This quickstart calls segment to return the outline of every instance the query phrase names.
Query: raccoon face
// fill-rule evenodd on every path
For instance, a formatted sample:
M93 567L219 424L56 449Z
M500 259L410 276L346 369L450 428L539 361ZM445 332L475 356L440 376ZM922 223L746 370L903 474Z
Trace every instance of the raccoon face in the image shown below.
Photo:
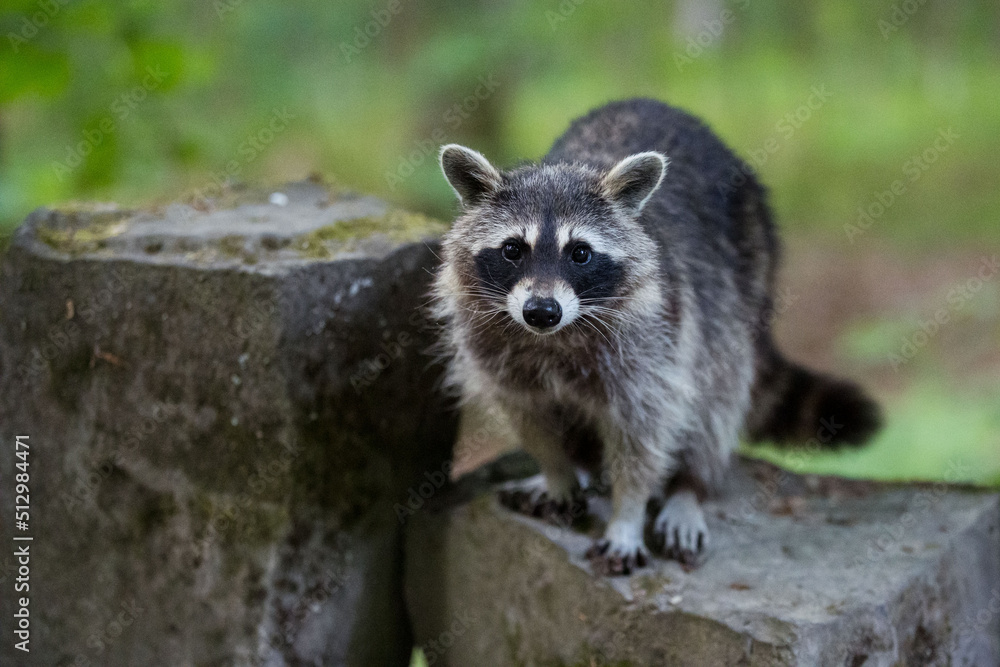
M525 167L502 174L479 153L454 144L441 149L441 168L461 201L464 211L444 241L444 291L451 290L462 303L461 309L495 319L504 314L531 334L550 335L572 326L576 322L605 322L617 315L624 319L629 299L652 263L655 271L656 247L637 223L637 217L662 180L667 160L659 153L642 153L626 158L606 172L589 166L560 164Z

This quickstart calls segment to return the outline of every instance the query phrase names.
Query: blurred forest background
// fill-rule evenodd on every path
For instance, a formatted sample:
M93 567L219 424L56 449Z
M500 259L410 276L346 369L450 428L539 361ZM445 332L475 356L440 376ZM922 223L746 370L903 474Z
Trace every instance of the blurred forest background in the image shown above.
M806 469L872 477L960 479L1000 484L1000 229L1000 5L993 0L769 3L758 0L683 0L662 3L589 0L372 0L350 1L203 0L199 1L3 0L0 23L0 236L8 235L33 208L84 199L140 204L209 193L224 181L280 182L318 173L339 184L444 218L454 215L453 197L436 166L437 145L454 140L475 147L499 164L539 158L574 117L608 100L638 95L660 98L701 116L758 171L767 185L787 242L779 333L790 353L821 368L847 373L869 385L888 408L889 424L874 446L862 451L810 457Z

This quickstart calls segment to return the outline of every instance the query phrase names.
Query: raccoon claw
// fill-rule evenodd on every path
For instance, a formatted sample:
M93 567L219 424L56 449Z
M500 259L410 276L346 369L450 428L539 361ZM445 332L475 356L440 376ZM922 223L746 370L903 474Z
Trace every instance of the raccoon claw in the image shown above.
M693 495L678 493L669 499L654 521L653 530L653 543L666 557L676 560L686 569L694 569L701 565L709 544L709 534L702 510Z
M586 553L586 557L591 561L591 565L597 573L606 576L614 576L629 575L638 568L646 566L648 557L644 549L640 548L626 550L621 548L613 547L610 541L606 539L601 539L596 541Z
M498 499L502 505L516 512L544 520L557 525L564 526L571 525L574 520L586 514L587 504L585 496L581 493L575 492L567 499L557 500L549 495L547 491L526 490L517 488L503 488L498 493Z
M700 566L702 558L702 551L686 548L669 547L662 550L665 557L678 561L682 568L689 571L695 569Z
M676 560L686 567L697 567L701 558L705 551L707 540L707 533L700 532L687 527L673 527L664 530L654 532L654 545L666 557Z

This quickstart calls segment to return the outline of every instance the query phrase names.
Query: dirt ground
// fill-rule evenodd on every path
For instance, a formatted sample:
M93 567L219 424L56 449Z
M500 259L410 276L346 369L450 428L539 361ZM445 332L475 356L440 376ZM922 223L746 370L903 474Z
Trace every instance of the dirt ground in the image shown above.
M994 248L943 248L939 251L905 251L877 241L827 244L808 238L787 239L780 285L801 297L777 320L777 339L791 356L824 370L846 373L888 394L903 391L927 366L938 366L946 380L967 386L980 382L995 382L1000 376L1000 311L996 302L1000 289L1000 235ZM900 325L886 328L886 351L881 364L871 358L864 364L846 354L839 344L851 330L878 321ZM921 322L930 323L941 310L947 320L934 331L932 325L924 329L931 334L922 346ZM911 358L903 348L906 338L914 343L915 353ZM904 363L894 366L889 355L897 353Z

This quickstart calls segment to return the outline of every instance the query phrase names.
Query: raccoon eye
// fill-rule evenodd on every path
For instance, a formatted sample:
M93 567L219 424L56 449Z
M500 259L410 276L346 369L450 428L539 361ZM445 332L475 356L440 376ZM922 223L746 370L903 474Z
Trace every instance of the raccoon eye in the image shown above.
M592 252L589 246L585 244L579 244L572 250L571 257L572 261L578 264L586 264L592 259Z
M517 242L509 241L504 243L501 251L504 258L513 262L519 260L522 255L521 247Z

